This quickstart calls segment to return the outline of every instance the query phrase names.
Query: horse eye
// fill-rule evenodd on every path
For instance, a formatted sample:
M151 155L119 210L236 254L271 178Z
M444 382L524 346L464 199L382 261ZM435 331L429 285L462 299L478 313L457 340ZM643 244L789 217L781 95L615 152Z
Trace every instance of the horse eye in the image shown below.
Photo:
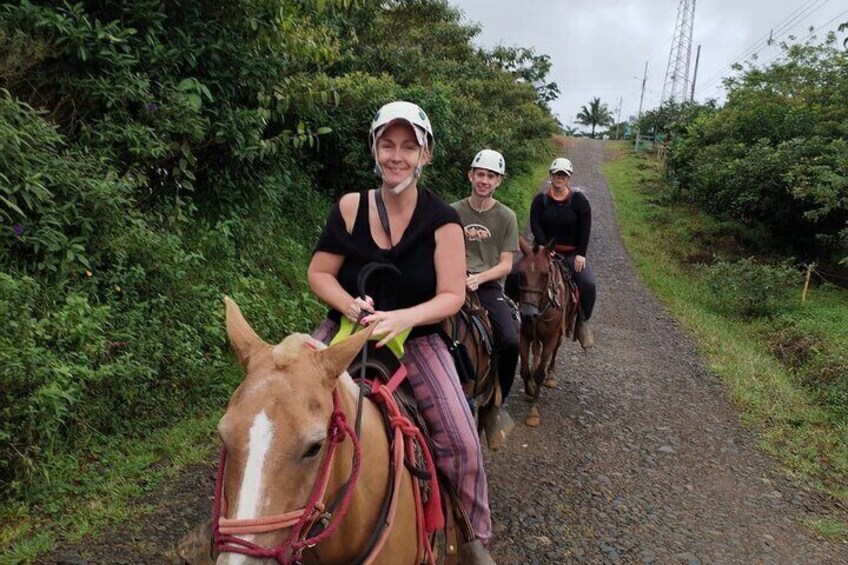
M322 442L313 442L308 448L303 455L303 459L306 459L314 457L320 452L322 446Z

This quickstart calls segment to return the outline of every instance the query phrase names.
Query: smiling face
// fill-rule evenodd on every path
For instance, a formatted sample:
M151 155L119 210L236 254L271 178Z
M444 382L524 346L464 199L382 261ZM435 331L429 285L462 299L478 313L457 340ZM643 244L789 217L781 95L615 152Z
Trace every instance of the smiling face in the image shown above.
M468 176L470 182L471 182L473 194L481 199L485 199L491 196L502 181L502 176L490 170L481 168L474 168L469 171Z
M429 161L429 151L419 145L418 140L412 126L405 122L397 122L388 126L376 143L376 159L382 171L384 185L394 186L405 180L415 173L417 167L426 165Z
M570 178L568 174L562 171L558 171L554 173L551 173L550 178L552 187L558 191L564 190L567 186Z

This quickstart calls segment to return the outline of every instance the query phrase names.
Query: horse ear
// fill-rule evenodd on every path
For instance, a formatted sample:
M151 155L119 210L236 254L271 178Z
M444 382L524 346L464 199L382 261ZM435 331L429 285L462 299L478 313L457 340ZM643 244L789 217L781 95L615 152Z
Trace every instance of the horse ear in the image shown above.
M524 238L520 236L519 239L519 246L521 253L525 256L532 255L532 249L529 244Z
M259 348L269 346L254 331L247 322L237 304L230 297L225 296L224 301L226 309L226 328L230 342L238 357L242 365L246 368L249 359L254 352Z
M334 387L337 379L350 365L372 334L374 326L373 325L352 335L340 342L327 348L314 353L317 364L324 373L325 384L330 387Z

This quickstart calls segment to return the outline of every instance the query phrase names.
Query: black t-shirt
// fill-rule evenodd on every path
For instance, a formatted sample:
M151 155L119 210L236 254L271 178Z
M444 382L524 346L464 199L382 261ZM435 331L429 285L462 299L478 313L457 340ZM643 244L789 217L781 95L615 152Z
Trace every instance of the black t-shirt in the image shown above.
M583 192L572 189L568 198L561 202L552 198L546 193L537 194L532 202L530 211L531 229L536 243L543 245L553 239L556 244L574 246L578 255L586 257L591 227L591 209L588 199Z
M418 199L408 227L397 245L387 250L380 249L372 238L369 220L369 191L362 191L352 232L348 234L338 203L334 206L329 214L323 231L314 250L344 256L344 261L337 277L342 287L353 296L358 296L357 277L362 267L373 261L391 263L402 272L399 277L384 270L375 271L369 279L366 291L374 300L376 309L385 311L416 306L433 298L436 293L436 274L434 258L435 246L435 230L451 222L461 225L457 212L429 190L419 188ZM437 331L438 325L414 327L411 338ZM337 311L331 309L328 316L337 322L342 315ZM465 253L461 248L456 253Z

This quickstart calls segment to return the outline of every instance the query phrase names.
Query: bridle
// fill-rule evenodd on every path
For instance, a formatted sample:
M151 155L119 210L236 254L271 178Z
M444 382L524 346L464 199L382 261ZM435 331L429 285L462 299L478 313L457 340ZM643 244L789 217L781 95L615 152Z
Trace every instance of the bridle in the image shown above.
M232 552L258 558L273 559L282 565L300 564L305 549L313 547L330 536L347 513L358 478L361 465L361 451L359 439L347 421L338 392L333 389L333 409L328 428L327 447L317 478L305 507L281 514L256 518L236 519L225 518L226 504L223 495L223 479L226 457L226 448L221 448L216 482L213 512L213 522L215 543L219 552ZM351 439L353 447L353 462L351 472L338 508L332 515L328 515L324 501L336 448L347 436ZM236 534L255 534L287 529L292 529L287 539L274 548L266 548L236 536ZM320 519L326 526L312 537L308 537L312 527Z
M557 299L557 275L554 271L559 271L559 266L555 264L552 258L548 258L549 268L549 274L547 283L544 288L535 288L525 285L519 285L519 310L522 303L530 302L524 300L524 294L540 295L541 298L535 303L529 303L539 309L538 319L543 322L542 317L551 307L559 308L563 305L558 304ZM544 307L541 306L544 302Z

